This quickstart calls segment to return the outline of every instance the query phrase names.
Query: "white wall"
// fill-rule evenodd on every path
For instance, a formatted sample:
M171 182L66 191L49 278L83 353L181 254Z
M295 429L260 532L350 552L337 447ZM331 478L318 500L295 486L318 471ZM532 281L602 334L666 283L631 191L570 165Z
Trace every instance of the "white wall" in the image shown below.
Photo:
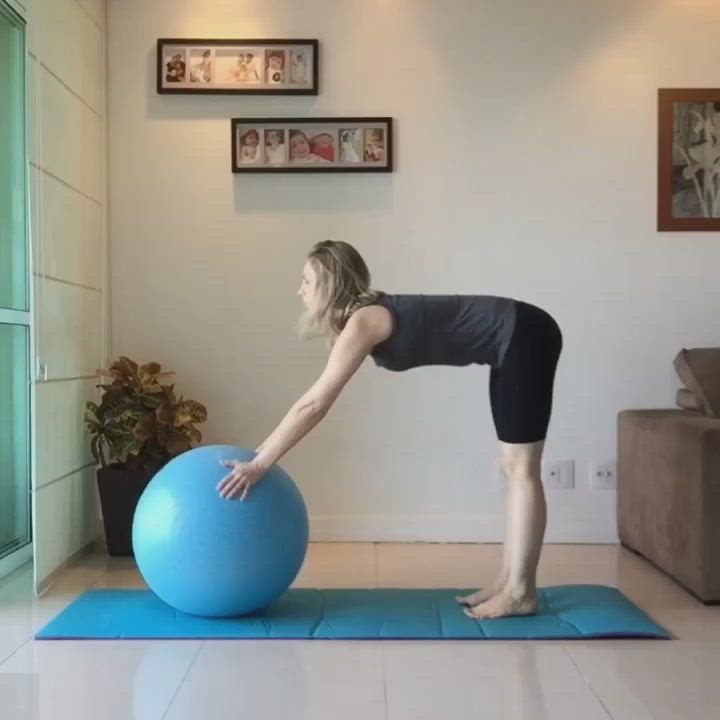
M25 20L27 19L27 8L31 0L5 0L9 6Z
M84 403L95 396L95 371L104 361L106 199L105 0L32 0L29 7L28 44L30 179L33 252L36 356L46 369L36 381L36 461L34 487L35 574L37 587L67 558L97 537L99 530L95 473L83 424Z
M240 1L125 0L108 4L113 353L158 360L178 371L178 388L209 405L205 441L258 444L322 369L324 348L295 342L293 326L300 308L295 295L304 254L314 241L330 237L354 243L366 255L377 287L396 292L480 292L505 294L541 304L557 317L566 337L546 458L576 460L576 490L550 493L549 541L615 541L615 493L589 491L588 464L616 457L616 414L621 408L672 406L677 383L670 363L679 347L718 343L720 241L715 233L656 234L656 96L661 86L716 86L718 3L713 0L616 0L593 4L562 0L351 2ZM314 538L340 539L498 540L502 530L502 498L492 482L494 439L487 398L487 369L424 369L394 376L367 363L323 424L282 462L301 487L310 508ZM155 40L165 37L318 37L321 43L321 93L317 98L157 96L154 82ZM230 175L230 116L387 115L395 117L397 172L389 175Z

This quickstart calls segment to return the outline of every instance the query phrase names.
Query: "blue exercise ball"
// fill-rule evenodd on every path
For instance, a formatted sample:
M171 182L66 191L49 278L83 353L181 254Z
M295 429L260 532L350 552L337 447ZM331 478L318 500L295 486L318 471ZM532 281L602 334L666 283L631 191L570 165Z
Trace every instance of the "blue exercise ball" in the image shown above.
M149 587L166 603L185 613L208 617L237 616L265 608L288 589L303 564L308 545L308 517L302 495L290 476L278 466L273 466L251 490L244 501L220 498L216 486L230 470L221 465L221 461L234 460L248 461L255 457L255 452L229 445L214 445L195 448L172 459L154 476L142 494L135 512L132 531L133 550L139 570Z

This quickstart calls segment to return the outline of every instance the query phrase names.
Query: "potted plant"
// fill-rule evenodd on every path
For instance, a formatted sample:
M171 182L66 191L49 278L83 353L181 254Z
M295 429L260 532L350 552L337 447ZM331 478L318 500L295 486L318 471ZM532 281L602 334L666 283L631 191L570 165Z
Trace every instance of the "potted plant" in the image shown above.
M113 556L132 556L132 525L135 509L142 493L154 474L172 458L200 443L203 435L194 425L207 419L206 407L193 400L175 397L174 386L162 382L174 373L162 371L160 363L150 362L140 366L128 357L121 356L106 370L98 370L98 375L111 378L113 382L97 385L103 392L100 403L87 402L85 414L85 424L91 436L91 450L98 465L97 478L108 551Z

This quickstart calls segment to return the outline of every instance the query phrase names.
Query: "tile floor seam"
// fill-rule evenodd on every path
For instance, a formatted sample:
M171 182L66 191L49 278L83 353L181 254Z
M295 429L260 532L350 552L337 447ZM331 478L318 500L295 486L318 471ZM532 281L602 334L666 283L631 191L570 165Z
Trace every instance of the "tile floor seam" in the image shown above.
M24 641L5 657L0 661L0 668L2 668L2 665L9 660L24 647L30 642L34 639L34 633L32 633L26 637Z
M389 714L387 683L387 669L385 653L385 649L383 645L381 645L380 650L382 677L384 701L384 714L385 720L388 720Z
M577 671L582 680L604 710L610 720L614 720L614 717L598 694L595 688L590 680L583 671L572 655L567 646L564 643L561 647Z
M168 703L164 713L161 717L161 720L165 720L182 687L185 682L201 651L205 646L207 641L203 640L190 662L183 676L180 680L171 698Z

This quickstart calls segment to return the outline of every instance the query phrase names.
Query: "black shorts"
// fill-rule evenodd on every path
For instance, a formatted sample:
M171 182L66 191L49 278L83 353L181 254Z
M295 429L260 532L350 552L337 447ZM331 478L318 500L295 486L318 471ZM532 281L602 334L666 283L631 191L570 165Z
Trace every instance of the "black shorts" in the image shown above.
M536 442L546 439L551 414L555 374L562 347L562 334L555 320L544 310L523 302L518 302L515 328L510 343L500 366L491 369L489 385L491 410L498 438L502 442L515 444Z

